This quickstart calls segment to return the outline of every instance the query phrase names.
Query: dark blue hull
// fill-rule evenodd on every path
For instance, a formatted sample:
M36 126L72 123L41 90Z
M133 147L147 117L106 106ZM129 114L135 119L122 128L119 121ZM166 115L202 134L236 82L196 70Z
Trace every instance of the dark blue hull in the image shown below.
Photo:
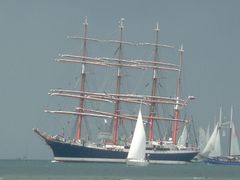
M238 159L231 159L224 157L215 157L213 158L208 158L204 160L205 163L212 164L228 165L240 166L240 160Z
M54 160L58 161L67 162L110 162L125 163L129 149L123 147L119 148L99 146L91 144L91 146L84 144L79 144L75 142L66 142L64 138L63 139L55 138L46 134L46 133L41 132L37 129L32 129L41 137L42 137L52 150L54 155ZM159 163L174 164L172 163L182 164L186 162L190 162L199 152L198 150L190 149L186 150L146 150L147 157L150 163Z
M127 149L121 150L116 150L106 149L99 147L90 147L68 143L60 142L53 140L49 139L45 141L51 148L53 152L55 161L71 161L75 162L79 161L84 162L124 162L127 157L128 151ZM171 151L152 151L154 150L146 152L149 154L149 158L150 162L155 163L179 163L190 162L198 153L198 151L181 150Z

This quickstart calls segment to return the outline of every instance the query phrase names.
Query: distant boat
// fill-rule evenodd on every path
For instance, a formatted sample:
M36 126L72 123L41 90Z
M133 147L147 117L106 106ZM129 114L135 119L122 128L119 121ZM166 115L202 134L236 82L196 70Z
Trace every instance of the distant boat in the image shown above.
M201 154L204 158L204 162L212 164L234 165L240 165L240 157L239 140L236 135L235 126L233 122L233 110L231 107L231 119L229 125L230 130L229 131L228 153L228 155L226 156L222 155L220 139L221 119L221 110L220 113L220 120L215 127L215 128L206 146Z
M135 128L132 140L128 154L126 162L127 162L127 165L140 166L147 166L149 163L147 159L146 161L146 136L143 122L142 118L141 109L139 111L138 117Z

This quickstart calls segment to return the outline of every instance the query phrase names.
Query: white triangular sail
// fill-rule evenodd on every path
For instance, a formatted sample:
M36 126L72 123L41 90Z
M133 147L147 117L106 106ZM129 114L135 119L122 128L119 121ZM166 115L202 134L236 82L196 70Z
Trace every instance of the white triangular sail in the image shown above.
M209 157L214 157L221 156L222 152L221 154L221 148L220 137L220 133L219 128L218 126L217 134L215 140L214 149L209 153Z
M231 150L230 155L240 155L240 151L239 144L238 140L239 140L236 133L235 128L235 127L234 123L231 123L231 130L232 128L231 135L231 143L230 147L231 145Z
M202 152L202 155L205 156L219 156L221 155L220 140L220 136L218 122L217 125L216 125L214 130L207 144Z
M187 140L187 134L188 136L187 131L187 127L185 124L181 135L178 140L178 144L177 142L178 146L186 146Z
M129 152L128 153L127 160L127 164L132 165L146 165L148 164L145 157L146 145L146 136L143 123L142 117L141 110L139 110L138 118L136 124L132 140Z

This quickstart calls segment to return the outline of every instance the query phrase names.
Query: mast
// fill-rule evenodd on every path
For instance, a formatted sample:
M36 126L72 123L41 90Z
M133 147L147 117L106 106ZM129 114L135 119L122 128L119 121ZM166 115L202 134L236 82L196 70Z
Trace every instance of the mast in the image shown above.
M151 144L153 137L153 121L155 113L156 106L155 102L151 102L149 110L149 125L150 123L149 132L149 141ZM155 44L154 57L153 62L154 66L155 66L158 59L158 52L159 36L159 25L157 22L156 26L156 30L155 28L156 34ZM155 68L153 68L152 86L152 88L151 96L153 97L156 96L157 92L157 69Z
M233 121L232 123L233 119L233 108L231 105L231 113L230 122L230 126L229 135L230 133L229 140L229 156L231 156L231 150L232 136L232 127L233 123L232 125Z
M112 119L110 127L113 136L112 137L113 144L117 144L118 128L119 120L125 119L120 112L120 103L122 102L126 103L145 104L149 107L149 115L145 119L149 120L148 137L149 142L151 143L153 139L153 128L155 120L160 120L181 121L178 114L175 118L157 118L156 113L157 104L166 104L175 105L177 114L178 108L186 106L188 101L191 97L186 100L180 99L180 93L181 65L167 63L159 59L159 47L174 48L173 46L159 44L159 26L158 22L155 29L156 33L155 43L136 43L123 41L123 32L124 24L123 26L124 18L120 19L119 24L119 36L118 40L105 40L88 37L87 32L88 25L87 18L85 18L84 27L84 33L82 37L70 37L73 39L81 39L83 42L83 48L82 55L76 55L66 54L60 55L60 58L56 59L57 62L72 63L81 63L81 80L80 91L58 90L54 90L49 93L49 95L53 95L74 98L78 98L80 103L75 113L66 113L77 115L76 128L76 139L81 140L81 129L83 117L89 115L95 115L91 112L85 112L86 110L84 107L85 100L114 103L114 109L111 115L107 114L102 114ZM97 93L87 92L85 89L86 74L85 69L86 65L92 65L102 67L116 68L117 72L116 79L116 85L115 94L111 93ZM127 94L121 94L121 83L122 75L121 70L126 67L127 68L133 68L143 70L149 70L153 73L152 78L151 96ZM157 73L159 70L179 72L178 84L176 92L176 98L169 98L157 96L157 82L158 84ZM87 56L87 41L91 41L103 43L114 43L118 44L116 57L112 58L104 57L91 57ZM154 53L153 60L151 61L140 59L123 59L123 44L134 46L154 46ZM182 46L180 51L182 55L183 49ZM99 114L95 114L99 117ZM181 62L182 57L180 59Z
M181 79L181 75L183 59L183 55L184 49L183 51L183 46L182 44L180 50L179 48L180 58L180 66L177 80L176 89L176 96L177 102L178 104L180 97L180 95L181 91L180 93ZM175 117L176 121L174 122L173 129L173 142L176 146L177 142L177 135L178 127L178 123L180 112L180 107L177 103L174 108L175 112Z
M80 98L80 107L79 111L80 113L77 118L77 126L76 139L79 140L81 139L81 128L83 119L83 115L81 114L84 104L84 98ZM84 31L83 48L83 56L82 60L83 62L87 60L83 57L86 57L87 53L87 28L88 26L87 17L85 17L85 22L83 23L84 27ZM86 75L85 70L85 63L82 63L81 72L81 88L80 86L81 92L81 96L84 96L85 88Z
M118 124L119 116L118 118L119 112L119 106L120 102L121 101L117 100L115 106L115 110L114 114L115 114L113 119L114 123L113 132L113 144L117 145L117 132ZM121 60L123 57L122 47L123 37L123 28L124 28L123 24L124 18L121 18L119 27L120 31L119 45L118 50L118 63L119 65L121 64ZM119 99L120 90L121 80L121 66L119 66L117 68L117 76L116 89L117 99Z

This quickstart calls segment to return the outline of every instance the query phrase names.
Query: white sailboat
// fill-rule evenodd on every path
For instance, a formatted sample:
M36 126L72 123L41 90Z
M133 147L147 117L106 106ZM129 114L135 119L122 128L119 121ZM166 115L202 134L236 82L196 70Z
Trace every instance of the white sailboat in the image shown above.
M145 166L149 164L148 160L146 160L146 136L144 128L144 126L142 118L141 109L139 111L138 117L135 128L131 144L130 149L128 153L127 159L126 161L127 165L140 166Z
M220 136L220 128L219 124L222 124L221 123L221 117L219 123L218 122L206 146L201 154L206 157L207 157L205 161L205 162L213 164L235 165L240 165L240 151L238 139L236 135L235 127L234 125L232 115L233 117L233 110L231 107L231 118L229 126L230 130L229 139L229 151L227 156L224 156L221 151ZM220 112L220 118L221 116L221 110Z

